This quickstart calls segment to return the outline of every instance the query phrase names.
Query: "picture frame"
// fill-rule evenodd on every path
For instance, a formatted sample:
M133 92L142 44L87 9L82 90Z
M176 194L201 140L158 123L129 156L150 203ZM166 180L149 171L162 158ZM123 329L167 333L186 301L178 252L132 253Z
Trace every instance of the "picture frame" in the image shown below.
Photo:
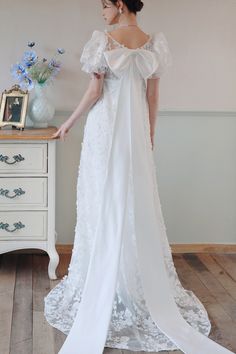
M16 84L9 90L4 90L1 96L0 107L0 128L3 128L5 126L10 126L17 129L24 130L25 126L26 114L28 106L29 94L28 90L24 91L20 89L20 86Z

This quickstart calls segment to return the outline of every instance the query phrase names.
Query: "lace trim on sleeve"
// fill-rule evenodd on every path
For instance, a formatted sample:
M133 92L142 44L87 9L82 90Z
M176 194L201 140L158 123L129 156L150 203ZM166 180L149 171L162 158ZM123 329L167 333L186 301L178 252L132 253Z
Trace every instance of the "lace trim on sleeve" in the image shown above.
M96 73L101 74L107 72L108 68L103 53L106 47L107 41L107 39L105 35L102 31L94 30L91 37L89 40L85 45L83 49L82 54L80 58L81 68L84 72L91 73Z
M162 76L163 74L167 73L170 66L172 66L173 62L173 58L171 53L169 47L167 40L163 32L158 32L160 33L155 33L153 39L153 51L157 54L159 63L159 65L157 69L149 78L158 78Z

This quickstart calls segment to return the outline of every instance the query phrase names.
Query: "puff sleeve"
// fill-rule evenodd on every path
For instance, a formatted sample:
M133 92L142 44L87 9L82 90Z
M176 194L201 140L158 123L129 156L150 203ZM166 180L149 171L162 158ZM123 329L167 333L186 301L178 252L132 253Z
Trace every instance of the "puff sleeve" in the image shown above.
M106 72L107 70L107 64L104 56L103 53L106 47L107 39L107 38L104 32L98 30L94 30L91 37L86 43L83 49L80 59L81 66L81 70L82 70L87 73L96 73L101 74Z
M168 72L170 66L172 66L173 62L172 54L171 54L167 40L163 32L159 32L154 34L153 39L153 45L152 50L157 56L159 64L157 68L153 74L149 77L147 78L159 78L164 74Z

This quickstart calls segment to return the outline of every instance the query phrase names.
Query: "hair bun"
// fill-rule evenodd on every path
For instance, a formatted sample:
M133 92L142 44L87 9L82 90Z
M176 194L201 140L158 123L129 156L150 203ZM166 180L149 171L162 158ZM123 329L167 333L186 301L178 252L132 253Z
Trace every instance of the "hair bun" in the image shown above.
M134 4L135 10L135 11L139 12L137 11L141 11L142 7L143 9L144 3L140 0L135 0Z
M129 11L135 14L137 14L135 13L142 10L140 9L142 9L144 5L143 1L139 0L123 0L123 1L126 5ZM118 0L109 0L115 5L116 5L117 1Z

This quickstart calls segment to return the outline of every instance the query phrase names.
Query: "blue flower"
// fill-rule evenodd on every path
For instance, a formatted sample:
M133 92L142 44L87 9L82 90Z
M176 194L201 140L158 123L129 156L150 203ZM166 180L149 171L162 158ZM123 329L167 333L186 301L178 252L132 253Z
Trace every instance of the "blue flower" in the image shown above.
M22 89L26 89L30 90L34 88L34 84L30 77L26 75L22 76L20 81L19 84L21 88Z
M65 49L61 48L57 48L57 52L60 54L64 54L65 53Z
M49 68L51 69L60 70L61 66L61 63L60 62L55 60L56 59L51 59L49 63L48 64Z
M27 46L28 44L28 47L32 47L31 48L35 45L35 42L28 42Z
M24 57L23 55L22 61L26 67L30 67L33 66L36 62L38 58L36 53L33 51L28 51L24 52Z
M11 70L10 70L13 77L17 79L17 80L21 79L21 77L26 74L27 74L27 70L26 69L21 63L17 63L17 64L12 65Z
M61 68L61 62L56 60L56 56L65 53L65 50L62 48L57 48L56 54L48 63L48 59L44 57L40 60L39 58L34 50L30 49L30 50L24 52L21 62L16 64L11 67L11 72L14 77L18 80L21 88L26 88L29 90L33 89L35 83L43 84L47 82L52 82L55 76L57 75ZM35 42L29 40L27 44L29 48L33 48L35 46Z

